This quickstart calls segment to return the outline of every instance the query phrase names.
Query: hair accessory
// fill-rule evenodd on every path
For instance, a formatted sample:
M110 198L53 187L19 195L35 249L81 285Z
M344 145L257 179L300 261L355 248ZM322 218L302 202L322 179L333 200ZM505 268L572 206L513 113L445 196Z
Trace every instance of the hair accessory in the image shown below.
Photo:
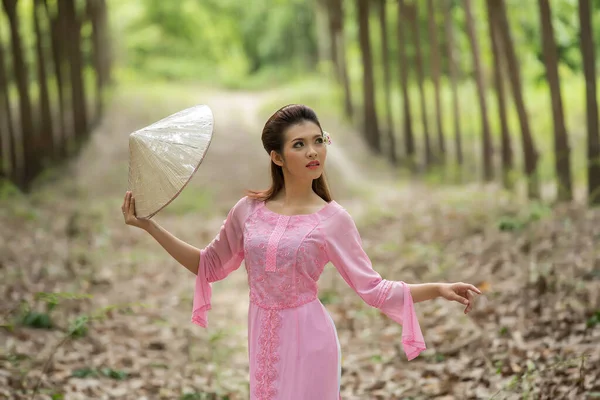
M331 145L332 143L331 137L329 133L325 131L323 131L323 136L325 140L328 145Z

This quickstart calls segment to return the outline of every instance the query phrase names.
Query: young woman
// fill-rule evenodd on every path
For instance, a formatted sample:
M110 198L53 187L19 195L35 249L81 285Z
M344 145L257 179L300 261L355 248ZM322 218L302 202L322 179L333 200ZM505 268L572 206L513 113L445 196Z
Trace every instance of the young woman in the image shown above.
M397 323L402 324L402 344L408 359L412 360L426 347L412 303L440 297L466 305L465 313L470 312L474 293L481 293L474 285L462 283L437 283L415 284L385 280L376 272L363 248L355 223L347 211L332 199L324 177L324 172L329 136L324 133L315 112L304 105L288 105L275 112L266 123L262 133L262 143L271 160L272 185L267 191L251 191L231 209L217 237L202 251L176 238L153 221L135 218L135 200L130 192L126 194L122 208L126 224L145 229L180 263L196 275L192 322L207 327L207 313L211 306L211 283L223 279L245 261L250 288L250 303L248 320L251 400L340 400L340 348L333 320L317 297L317 283L325 265L330 261L346 282L368 304L379 309Z

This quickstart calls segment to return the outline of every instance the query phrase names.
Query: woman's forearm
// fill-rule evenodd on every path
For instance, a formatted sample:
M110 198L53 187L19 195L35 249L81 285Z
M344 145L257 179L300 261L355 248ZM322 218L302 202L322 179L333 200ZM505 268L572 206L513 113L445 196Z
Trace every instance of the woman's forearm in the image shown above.
M150 220L141 227L148 232L171 256L192 273L197 274L200 257L200 249L197 248L179 239L164 229L153 220Z
M414 303L419 302L430 300L436 298L440 296L440 283L425 283L423 284L408 284Z

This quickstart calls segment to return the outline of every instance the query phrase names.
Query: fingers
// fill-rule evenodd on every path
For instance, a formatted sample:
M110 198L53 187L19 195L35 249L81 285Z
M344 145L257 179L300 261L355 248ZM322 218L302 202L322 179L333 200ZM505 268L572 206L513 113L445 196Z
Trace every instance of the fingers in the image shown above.
M467 299L455 293L454 293L450 296L450 300L459 302L460 303L468 306L469 302Z
M130 206L131 214L132 216L136 216L135 203L135 198L132 197L131 202L131 208Z
M132 198L130 191L127 195L127 203L126 208L127 214L130 214L131 208L131 196Z
M467 289L472 291L478 294L482 294L481 290L474 286L475 285L468 284L467 287Z
M467 292L468 300L468 304L464 311L465 315L466 314L471 311L471 310L473 307L474 301L473 303L474 296L473 292L469 291Z
M465 292L472 291L478 294L482 294L481 290L474 286L475 285L460 282L460 283L457 284L457 289Z

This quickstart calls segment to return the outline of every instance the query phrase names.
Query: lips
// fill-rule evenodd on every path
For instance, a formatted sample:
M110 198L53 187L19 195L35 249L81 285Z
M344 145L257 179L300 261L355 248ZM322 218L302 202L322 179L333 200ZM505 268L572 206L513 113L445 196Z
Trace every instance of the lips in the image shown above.
M318 166L321 164L317 161L312 161L305 166L307 167L313 167Z

